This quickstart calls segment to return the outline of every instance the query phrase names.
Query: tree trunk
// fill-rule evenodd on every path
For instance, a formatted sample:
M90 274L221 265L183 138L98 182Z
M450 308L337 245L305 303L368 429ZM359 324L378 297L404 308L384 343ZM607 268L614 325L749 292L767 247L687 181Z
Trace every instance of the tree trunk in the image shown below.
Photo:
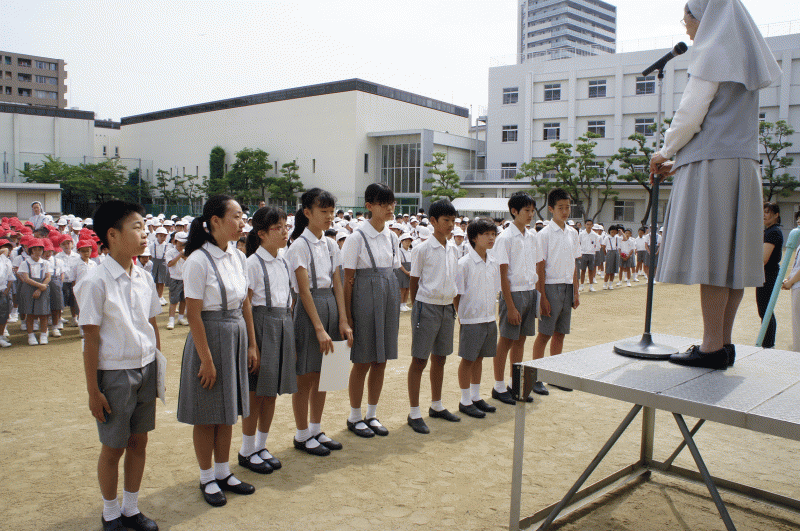
M653 194L651 188L645 187L648 193L648 201L645 214L640 226L648 226L648 219L650 216L652 205Z

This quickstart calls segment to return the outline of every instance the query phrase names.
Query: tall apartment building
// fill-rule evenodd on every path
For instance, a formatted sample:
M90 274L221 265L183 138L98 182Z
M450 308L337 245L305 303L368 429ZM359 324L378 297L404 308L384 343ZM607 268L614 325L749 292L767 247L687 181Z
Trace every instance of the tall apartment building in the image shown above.
M548 58L557 59L616 52L616 7L600 0L518 0L518 46L517 51L519 63L545 54Z
M66 80L67 76L64 60L0 51L0 102L51 107L62 109L66 108Z

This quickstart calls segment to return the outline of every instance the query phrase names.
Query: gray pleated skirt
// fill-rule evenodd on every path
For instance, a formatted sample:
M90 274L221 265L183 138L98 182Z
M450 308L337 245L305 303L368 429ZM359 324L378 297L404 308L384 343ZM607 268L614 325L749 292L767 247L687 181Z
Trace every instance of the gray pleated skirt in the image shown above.
M410 277L405 274L400 268L394 270L399 284L399 289L409 289L410 285ZM410 262L401 262L402 266L408 271L410 272L411 266Z
M353 341L350 360L354 363L381 363L398 358L399 307L400 303L399 287L393 268L380 268L376 270L370 269L357 269L352 293Z
M303 306L302 300L298 295L295 309L294 322L294 329L297 361L296 362L296 375L302 375L315 372L321 372L322 359L323 355L320 350L320 346L315 333L313 324ZM338 308L332 288L319 288L311 290L317 312L324 328L333 341L340 341Z
M264 306L257 306L252 308L256 341L260 354L260 366L258 374L250 374L250 390L255 392L257 396L264 396L273 397L284 394L292 394L297 392L297 382L294 327L291 311L286 308L268 308Z
M761 180L757 162L750 159L721 159L694 162L678 168L665 214L664 231L655 279L660 282L691 285L702 284L738 289L761 286L764 282L763 256L763 210Z
M168 271L166 262L166 258L157 258L151 257L151 261L153 262L153 267L151 273L155 283L161 283L165 284L168 279Z
M62 310L64 306L63 285L62 281L54 278L49 284L50 300L50 311L54 312Z
M240 414L244 417L249 416L249 384L247 374L247 331L241 310L229 310L225 311L205 311L201 313L208 344L216 370L217 379L211 389L203 388L198 375L200 368L200 359L196 351L191 331L187 337L183 354L178 400L177 417L179 422L195 425L223 424L235 425Z
M38 299L34 299L33 294L38 289L28 283L21 283L18 295L18 299L19 313L25 315L41 316L50 314L50 288L49 283L46 289L42 292Z

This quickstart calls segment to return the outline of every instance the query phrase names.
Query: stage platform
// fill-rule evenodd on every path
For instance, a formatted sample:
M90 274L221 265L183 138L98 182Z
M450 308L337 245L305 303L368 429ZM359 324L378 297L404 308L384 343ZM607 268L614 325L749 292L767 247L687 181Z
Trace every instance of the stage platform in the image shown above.
M717 487L800 512L800 501L712 476L706 468L692 437L706 420L800 441L800 353L736 344L736 365L724 371L683 367L668 362L629 358L613 353L614 342L515 365L512 389L515 396L527 396L536 380L635 404L599 453L562 500L520 521L520 505L526 408L524 402L519 402L516 407L510 522L510 529L547 529L558 516L575 510L630 481L648 475L653 471L706 484L728 530L736 529L717 491ZM641 410L642 434L640 455L632 464L582 490L578 490ZM655 413L657 409L672 413L685 441L664 461L653 460ZM659 334L653 334L653 341L684 350L700 340ZM677 467L671 463L687 445L700 472ZM686 425L683 415L701 419L691 430Z

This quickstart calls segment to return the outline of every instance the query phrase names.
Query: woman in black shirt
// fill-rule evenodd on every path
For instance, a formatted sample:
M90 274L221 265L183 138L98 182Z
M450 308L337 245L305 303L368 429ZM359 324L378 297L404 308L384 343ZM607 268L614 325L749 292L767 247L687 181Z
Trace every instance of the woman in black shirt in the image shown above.
M756 288L756 298L759 316L763 319L767 307L778 275L782 256L783 236L780 226L780 213L778 205L774 203L764 203L764 234L763 257L765 277L765 285ZM762 344L763 348L773 348L775 344L776 326L776 320L773 312Z

